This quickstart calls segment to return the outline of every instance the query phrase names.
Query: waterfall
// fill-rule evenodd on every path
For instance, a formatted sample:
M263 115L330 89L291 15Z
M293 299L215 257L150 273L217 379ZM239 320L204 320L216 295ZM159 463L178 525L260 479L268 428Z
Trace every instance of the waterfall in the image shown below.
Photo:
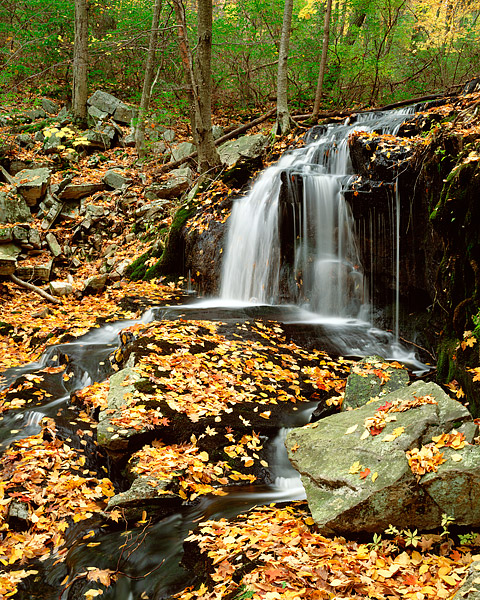
M244 301L262 304L292 303L324 316L359 317L363 308L368 304L368 290L356 242L355 227L350 209L344 198L342 190L353 175L347 139L355 131L372 131L395 134L401 125L414 111L414 106L400 111L374 112L359 115L355 123L334 124L315 128L307 134L305 147L288 152L273 166L266 169L254 184L249 194L235 203L230 218L221 276L220 293L222 300ZM395 234L399 236L399 198L397 194ZM394 278L398 288L399 243L395 240L397 273ZM398 325L394 326L398 337Z

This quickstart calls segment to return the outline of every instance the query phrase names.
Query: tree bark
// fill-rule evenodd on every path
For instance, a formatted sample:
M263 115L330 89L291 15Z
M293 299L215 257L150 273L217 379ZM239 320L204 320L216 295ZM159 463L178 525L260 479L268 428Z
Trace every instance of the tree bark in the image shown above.
M173 0L177 24L177 32L179 39L180 53L186 74L189 89L188 94L190 102L190 116L193 138L196 145L199 158L199 165L201 172L205 172L220 165L220 160L213 139L211 117L211 100L212 94L211 71L212 20L212 0L197 0L197 20L198 38L197 45L198 57L195 65L188 40L185 15L185 9L181 0Z
M198 0L197 7L197 16L198 42L197 46L198 58L195 64L196 98L195 111L197 144L200 168L200 172L205 172L220 165L220 159L213 140L211 115L212 103L212 81L211 64L212 42L212 25L213 19L212 0Z
M330 26L332 6L332 0L327 0L324 22L324 31L322 47L322 53L320 63L319 72L312 116L315 119L318 115L323 92L323 85L326 68L330 35Z
M145 69L144 80L142 94L138 116L138 120L135 131L135 143L138 156L140 160L144 159L146 154L145 143L145 120L150 101L154 76L155 58L155 54L158 35L158 30L162 5L162 0L155 0L152 22L149 41L149 45Z
M74 25L75 31L74 42L73 65L73 74L72 107L75 123L83 127L87 127L87 105L88 87L87 83L88 69L88 9L87 0L75 0L75 21Z
M282 28L279 49L279 55L277 77L277 118L275 126L275 134L285 135L291 130L292 122L288 106L288 58L293 8L293 0L285 0Z

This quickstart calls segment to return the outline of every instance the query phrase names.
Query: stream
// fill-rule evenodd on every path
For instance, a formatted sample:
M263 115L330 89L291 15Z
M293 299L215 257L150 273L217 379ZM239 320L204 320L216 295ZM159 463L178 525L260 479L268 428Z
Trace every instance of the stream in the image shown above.
M118 334L124 328L139 322L177 318L214 320L264 318L280 322L288 339L308 349L315 347L336 356L366 356L374 354L404 362L412 371L423 372L428 368L398 342L398 323L393 324L393 336L371 324L368 288L358 254L355 227L342 193L343 187L352 176L347 140L354 130L394 133L414 110L365 115L353 123L328 126L318 135L309 139L306 147L286 154L278 163L263 173L248 195L233 207L224 262L220 298L196 301L176 307L152 307L139 319L106 324L69 343L48 347L39 362L8 370L1 378L2 388L32 376L45 367L55 367L66 362L70 379L64 381L61 374L45 376L41 388L51 396L39 398L37 405L4 417L0 429L0 450L16 439L38 433L42 416L55 418L62 436L74 438L79 421L76 409L69 406L71 392L105 379L111 372L108 357L119 344ZM269 444L271 484L226 488L227 496L205 496L145 529L101 528L101 522L78 523L67 534L68 552L65 563L55 564L49 559L43 563L43 579L46 586L26 583L18 598L58 599L66 571L79 575L87 566L120 571L125 574L103 592L102 599L111 600L163 599L193 583L193 576L180 566L183 540L199 522L208 518L230 518L254 506L274 502L288 502L304 498L304 491L298 475L289 464L284 446L285 430L281 429ZM283 172L303 175L302 196L291 201L289 218L294 224L293 239L299 241L290 255L281 245L280 195ZM302 425L309 421L316 404L285 418L284 428ZM62 594L62 600L84 598L85 584L81 582ZM88 529L96 533L87 541L99 544L91 548L82 537ZM118 549L126 543L123 553ZM398 266L398 255L393 262Z

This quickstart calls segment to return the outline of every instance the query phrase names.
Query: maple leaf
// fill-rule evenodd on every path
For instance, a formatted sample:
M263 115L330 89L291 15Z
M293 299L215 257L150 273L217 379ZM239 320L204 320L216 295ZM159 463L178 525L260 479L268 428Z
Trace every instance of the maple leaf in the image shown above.
M100 569L96 568L92 570L89 570L86 577L88 581L99 582L107 587L111 585L112 577L115 573L115 571L108 569Z
M360 472L360 479L365 479L370 473L371 472L369 468L364 469L366 470Z

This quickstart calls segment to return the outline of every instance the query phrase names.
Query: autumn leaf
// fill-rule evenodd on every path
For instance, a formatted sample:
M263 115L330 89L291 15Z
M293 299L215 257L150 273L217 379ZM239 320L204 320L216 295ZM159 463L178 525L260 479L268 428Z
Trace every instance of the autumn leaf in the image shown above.
M370 473L371 472L369 468L366 468L366 469L360 472L360 479L364 479L367 478Z

